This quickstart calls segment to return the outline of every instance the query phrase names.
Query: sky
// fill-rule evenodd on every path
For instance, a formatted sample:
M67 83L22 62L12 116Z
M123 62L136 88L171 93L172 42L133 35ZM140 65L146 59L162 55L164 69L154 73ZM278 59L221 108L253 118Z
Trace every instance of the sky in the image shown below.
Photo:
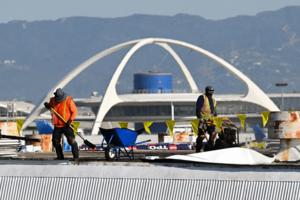
M104 0L23 0L0 0L0 23L7 22L13 20L24 20L28 21L45 20L54 20L60 18L75 16L84 16L110 18L128 16L134 14L140 14L163 15L171 16L180 13L196 15L201 16L207 19L215 19L213 20L223 19L240 15L254 15L260 12L265 11L277 10L284 7L294 5L300 6L300 0Z

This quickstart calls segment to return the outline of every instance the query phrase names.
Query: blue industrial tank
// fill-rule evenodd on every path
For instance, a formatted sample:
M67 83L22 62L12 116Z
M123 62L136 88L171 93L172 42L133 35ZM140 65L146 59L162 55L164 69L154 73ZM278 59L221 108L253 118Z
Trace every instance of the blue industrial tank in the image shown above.
M134 74L134 92L137 93L167 93L172 92L172 75L173 74L169 73L168 73L148 72L150 73L138 73Z
M138 73L134 74L134 93L171 93L173 88L172 87L172 75L173 74L169 73L150 72L146 73ZM153 133L165 133L167 129L165 123L159 123L157 122L150 127L150 128ZM140 123L135 123L135 126L136 130L142 128L144 124Z

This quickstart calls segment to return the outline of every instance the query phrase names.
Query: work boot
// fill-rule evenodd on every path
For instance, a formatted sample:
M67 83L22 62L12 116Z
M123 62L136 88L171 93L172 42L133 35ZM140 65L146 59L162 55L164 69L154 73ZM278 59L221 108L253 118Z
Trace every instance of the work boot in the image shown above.
M196 140L196 145L195 147L196 153L202 152L201 151L203 147L203 137L202 136L198 136Z
M57 160L63 160L64 159L64 155L62 150L62 146L60 144L54 143L53 144L54 148L55 146L55 151L57 156Z
M203 145L196 144L195 151L197 153L201 152L202 146Z
M72 154L74 158L78 158L79 156L79 150L78 145L76 141L75 141L71 144Z
M206 144L204 148L204 151L209 151L214 150L214 145L213 141L209 140Z

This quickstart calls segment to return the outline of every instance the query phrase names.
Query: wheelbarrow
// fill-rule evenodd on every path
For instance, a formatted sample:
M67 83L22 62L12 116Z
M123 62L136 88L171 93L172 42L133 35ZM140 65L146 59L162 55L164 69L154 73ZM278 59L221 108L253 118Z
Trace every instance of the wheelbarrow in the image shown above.
M124 128L116 128L108 129L100 128L100 132L103 136L102 145L103 148L104 146L105 156L106 160L110 161L111 160L119 160L122 156L126 157L130 159L134 159L134 154L133 147L134 147L139 144L145 143L150 141L152 140L148 140L142 141L137 143L136 140L138 135L144 132L144 128L136 131L130 129ZM106 142L106 147L105 145Z

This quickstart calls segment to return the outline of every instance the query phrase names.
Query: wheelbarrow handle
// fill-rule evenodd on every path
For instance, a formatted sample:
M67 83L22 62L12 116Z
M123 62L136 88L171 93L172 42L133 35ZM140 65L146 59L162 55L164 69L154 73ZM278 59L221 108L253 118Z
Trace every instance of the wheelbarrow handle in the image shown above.
M150 142L152 140L150 139L147 140L139 142L138 142L134 145L142 144L143 143Z

